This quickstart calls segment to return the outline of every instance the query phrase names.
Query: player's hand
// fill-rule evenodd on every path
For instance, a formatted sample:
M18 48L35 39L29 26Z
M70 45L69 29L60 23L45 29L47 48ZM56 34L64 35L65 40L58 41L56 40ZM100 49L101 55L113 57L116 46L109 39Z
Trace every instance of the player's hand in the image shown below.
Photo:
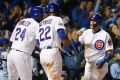
M83 32L79 30L76 32L76 37L78 41L79 37L80 36L81 36Z

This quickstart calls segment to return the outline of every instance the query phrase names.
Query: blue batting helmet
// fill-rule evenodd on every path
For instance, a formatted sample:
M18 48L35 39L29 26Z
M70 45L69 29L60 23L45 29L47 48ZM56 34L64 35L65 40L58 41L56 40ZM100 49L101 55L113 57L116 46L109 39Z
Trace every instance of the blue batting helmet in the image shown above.
M102 17L102 15L98 13L94 13L91 19L92 20L96 21L100 21Z
M43 8L39 6L34 6L36 7L32 7L30 13L29 12L29 17L36 19L39 19L40 16L43 16Z
M58 5L54 3L50 3L49 5L48 3L48 12L52 12L50 13L55 12L60 12L60 9Z

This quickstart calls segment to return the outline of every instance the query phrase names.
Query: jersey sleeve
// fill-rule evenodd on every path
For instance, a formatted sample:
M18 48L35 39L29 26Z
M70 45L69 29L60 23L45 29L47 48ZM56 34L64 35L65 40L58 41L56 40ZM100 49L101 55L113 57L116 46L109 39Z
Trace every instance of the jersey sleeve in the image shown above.
M57 31L59 29L65 29L63 22L63 20L59 17L57 17L55 21L55 30Z
M113 43L111 38L109 34L107 32L106 39L106 51L109 50L113 50Z

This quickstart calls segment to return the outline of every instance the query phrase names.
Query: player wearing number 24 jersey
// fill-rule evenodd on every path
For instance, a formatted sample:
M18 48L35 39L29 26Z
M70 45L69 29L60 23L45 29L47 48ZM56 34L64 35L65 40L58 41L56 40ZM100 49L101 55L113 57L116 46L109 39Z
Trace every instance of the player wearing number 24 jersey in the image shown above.
M10 40L12 43L11 50L8 57L8 63L7 61L8 66L9 80L18 80L19 76L21 80L32 80L32 72L31 57L32 52L35 46L36 36L36 32L38 28L36 28L40 26L39 25L37 21L39 20L43 13L43 9L40 7L36 7L38 6L31 8L30 15L29 13L30 18L27 18L22 20L17 23L15 28L10 39Z

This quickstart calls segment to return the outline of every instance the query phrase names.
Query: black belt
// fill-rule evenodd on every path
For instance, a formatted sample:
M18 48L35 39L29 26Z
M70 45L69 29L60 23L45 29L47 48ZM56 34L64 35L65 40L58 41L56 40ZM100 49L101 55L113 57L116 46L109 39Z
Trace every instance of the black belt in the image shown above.
M45 47L41 49L47 49L58 48L58 47L47 46Z
M47 46L46 49L52 49L52 46Z
M15 50L21 52L25 52L17 49L16 49L12 48Z

